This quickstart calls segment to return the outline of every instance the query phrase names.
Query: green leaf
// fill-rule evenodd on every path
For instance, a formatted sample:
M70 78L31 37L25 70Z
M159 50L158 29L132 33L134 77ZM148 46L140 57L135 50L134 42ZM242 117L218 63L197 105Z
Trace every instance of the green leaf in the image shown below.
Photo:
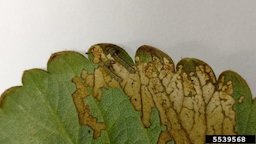
M89 60L78 52L66 51L53 54L49 60L47 70L35 69L25 71L22 78L22 86L14 87L7 90L0 96L0 144L35 144L39 143L46 144L52 143L63 144L120 144L124 143L139 144L185 143L198 144L205 143L205 135L217 135L256 134L256 100L252 98L251 92L245 80L234 71L225 71L217 79L210 65L195 58L184 58L176 66L168 55L156 48L145 45L140 47L136 52L135 63L125 50L114 44L101 43L94 45L89 49L88 56Z
M5 144L18 144L22 143L26 144L33 143L80 143L81 138L79 137L84 128L79 125L75 108L71 96L76 87L71 82L72 77L79 75L82 69L89 69L91 65L82 55L74 52L61 52L53 55L50 59L47 67L48 71L44 71L39 69L33 69L24 72L22 80L23 86L21 87L15 87L8 90L2 95L0 114L0 143Z

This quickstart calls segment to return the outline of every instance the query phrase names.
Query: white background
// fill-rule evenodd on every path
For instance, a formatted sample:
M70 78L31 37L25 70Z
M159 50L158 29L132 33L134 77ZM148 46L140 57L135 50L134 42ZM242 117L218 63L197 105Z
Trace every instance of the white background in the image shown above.
M75 50L83 53L93 44L100 42L109 42L117 44L124 47L133 57L137 48L141 45L146 44L154 46L159 48L171 56L176 64L183 57L193 57L201 59L211 65L217 76L224 70L231 69L241 74L249 84L255 96L256 92L256 68L255 64L256 58L256 0L160 0L129 0L125 1L119 0L90 0L4 0L0 0L0 93L12 86L21 85L21 79L23 71L32 68L46 68L46 64L51 54L58 51L69 50Z

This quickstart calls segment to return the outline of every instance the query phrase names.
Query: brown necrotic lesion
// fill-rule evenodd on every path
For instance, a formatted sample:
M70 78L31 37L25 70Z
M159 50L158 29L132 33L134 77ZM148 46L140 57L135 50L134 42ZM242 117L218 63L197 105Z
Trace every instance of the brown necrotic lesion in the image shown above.
M178 63L176 70L173 62L169 56L157 49L149 46L143 46L138 49L135 58L137 64L131 64L131 62L125 60L125 55L122 48L112 44L98 44L91 47L89 52L93 57L92 61L98 66L91 75L87 74L81 78L74 78L77 89L73 96L81 124L86 124L92 127L96 134L94 135L99 135L100 131L104 128L104 124L98 122L90 115L90 111L87 105L81 101L87 95L85 87L91 87L93 90L93 95L95 99L100 100L102 96L102 88L121 88L129 98L135 109L141 112L141 120L146 129L151 126L150 121L152 108L157 107L161 123L165 128L159 136L158 143L166 143L172 139L177 143L204 143L205 139L205 135L216 134L214 135L227 134L236 134L235 129L235 114L233 107L235 102L232 96L233 90L232 82L224 82L223 77L217 80L211 68L205 63L199 60L193 59L184 59ZM86 86L82 81L89 81Z
M87 125L92 128L94 138L98 138L100 136L102 129L103 131L106 127L104 123L102 122L98 122L96 117L95 119L95 117L91 115L89 105L86 103L85 98L90 95L87 88L92 86L93 80L93 76L86 73L84 70L81 76L82 77L74 77L73 80L72 80L76 87L76 91L72 94L73 100L78 113L79 121L80 124L83 125Z
M149 126L149 119L152 107L157 107L161 120L161 122L166 128L159 137L159 143L164 143L172 139L174 139L176 143L204 143L206 134L235 134L235 113L232 107L234 103L232 96L232 83L228 82L224 84L222 80L217 81L212 70L208 65L201 61L193 59L186 59L178 65L176 71L174 71L174 65L171 59L160 51L154 48L146 46L144 46L139 49L141 53L145 53L142 55L147 55L152 58L143 63L144 59L138 56L136 58L137 65L141 80L142 108L142 120L145 126ZM213 105L216 112L211 111ZM215 117L220 120L215 121Z
M91 46L90 51L94 57L93 58L94 63L96 61L99 66L95 70L96 74L97 72L97 76L95 76L95 80L98 83L94 85L100 85L100 87L96 86L94 90L97 95L100 95L96 97L101 97L101 93L102 87L120 87L129 97L131 102L135 108L137 110L141 110L141 106L140 85L140 79L135 66L130 64L132 62L127 62L124 60L125 56L126 55L121 52L125 51L115 45L109 44L98 44L98 45Z

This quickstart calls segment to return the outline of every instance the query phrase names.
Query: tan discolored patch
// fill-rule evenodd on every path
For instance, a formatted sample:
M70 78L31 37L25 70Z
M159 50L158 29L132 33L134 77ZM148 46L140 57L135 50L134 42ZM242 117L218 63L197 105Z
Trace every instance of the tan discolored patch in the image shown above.
M201 144L205 142L205 134L236 134L234 129L235 123L235 113L232 107L235 102L231 95L232 95L233 91L231 82L224 83L224 78L220 78L218 83L212 70L208 65L201 61L193 59L185 59L178 64L176 72L174 73L173 64L170 58L165 58L165 54L160 57L161 52L150 47L145 48L138 53L142 56L147 55L151 56L151 60L147 59L136 56L137 67L139 72L141 81L142 107L142 121L147 127L149 123L149 119L152 107L156 107L159 112L161 123L167 128L161 134L159 138L159 142L167 141L173 139L174 139L176 143L186 143ZM154 54L158 52L158 56ZM146 62L142 62L143 58Z
M170 123L169 119L174 120L167 116L167 108L171 106L172 104L169 99L166 90L167 85L169 85L169 78L172 78L174 74L173 73L174 69L173 66L172 61L168 61L170 60L166 58L159 59L158 57L153 56L151 61L146 63L140 62L140 61L139 57L136 58L137 64L137 69L138 69L141 82L142 107L142 121L145 126L148 127L150 126L150 119L152 108L155 107L158 109L160 117L161 122L166 128L166 130L162 131L158 140L158 143L165 143L171 140L172 138L171 134L168 130L172 129Z
M78 113L79 121L81 125L86 125L90 126L93 130L94 132L93 134L94 138L98 138L100 136L102 129L103 131L106 127L105 124L101 122L97 122L97 119L90 114L90 109L88 105L87 105L85 101L85 97L89 96L89 93L87 89L88 87L92 86L92 83L93 79L92 75L88 75L85 71L83 71L81 77L74 77L72 81L76 86L76 90L72 95L75 106Z
M94 75L94 80L93 91L93 95L96 99L100 100L102 95L102 88L106 88L111 87L116 88L120 87L119 83L114 79L110 77L112 76L108 74L104 68L100 67L99 66L96 70L95 68Z
M161 123L164 128L159 136L158 143L166 143L173 140L177 143L192 144L201 144L205 143L205 135L231 135L236 134L235 129L235 113L233 109L235 102L232 96L233 92L233 86L231 81L224 82L224 77L220 77L217 81L213 71L207 64L199 60L189 58L181 60L178 64L176 71L175 70L173 61L165 54L159 50L149 46L143 46L138 49L135 59L137 65L133 65L120 57L119 51L116 51L119 47L107 44L102 44L98 45L94 45L90 50L93 56L93 62L99 65L95 70L94 75L82 74L82 78L87 81L86 86L93 87L93 96L100 101L102 94L102 88L117 87L122 89L129 97L131 102L136 110L141 111L141 118L142 122L146 128L150 127L150 121L152 108L156 107L159 113ZM77 87L77 90L84 91L81 87ZM243 101L243 96L238 101Z
M180 118L182 125L187 133L191 143L203 143L204 141L205 134L206 128L206 123L205 108L206 106L205 101L203 95L203 91L201 86L206 83L206 75L202 70L202 66L200 66L195 68L196 71L186 72L183 69L183 67L179 67L181 71L181 75L182 77L181 79L183 87L184 99L180 113ZM198 71L200 71L200 75L197 75Z
M235 103L235 101L232 96L233 91L232 84L229 80L227 83L224 83L224 77L221 77L218 84L219 88L215 93L214 91L213 97L210 101L207 107L207 133L210 134L223 134L232 135L236 134L235 129L235 123L236 125L235 116L235 111L233 110L233 106Z
M239 101L238 99L238 103L243 103L245 97L244 96L240 96Z
M158 142L156 143L161 144L165 144L169 142L172 138L168 131L165 131L161 133L158 139Z
M140 83L140 79L135 66L132 66L128 63L127 63L121 58L119 56L115 51L114 49L118 48L118 47L114 45L104 44L98 44L100 45L95 45L90 48L90 50L92 53L94 57L93 61L96 61L99 66L95 71L95 77L94 96L100 100L102 88L105 87L119 87L123 89L125 93L129 96L131 102L135 108L137 110L141 110L141 106Z

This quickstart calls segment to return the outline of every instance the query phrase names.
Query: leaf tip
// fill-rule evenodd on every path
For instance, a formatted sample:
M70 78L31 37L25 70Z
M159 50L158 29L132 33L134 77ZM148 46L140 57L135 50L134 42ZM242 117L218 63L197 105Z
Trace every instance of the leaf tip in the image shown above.
M140 62L147 62L152 61L153 57L151 56L154 56L158 58L159 58L162 62L164 57L165 58L171 63L173 63L173 60L165 53L159 49L155 47L147 45L143 45L139 47L136 52L136 57L139 57L141 59Z
M59 57L63 56L64 55L77 54L75 55L79 54L77 55L81 55L83 54L73 51L62 51L54 53L50 56L50 57L48 61L48 64L47 65L51 62L58 58Z

